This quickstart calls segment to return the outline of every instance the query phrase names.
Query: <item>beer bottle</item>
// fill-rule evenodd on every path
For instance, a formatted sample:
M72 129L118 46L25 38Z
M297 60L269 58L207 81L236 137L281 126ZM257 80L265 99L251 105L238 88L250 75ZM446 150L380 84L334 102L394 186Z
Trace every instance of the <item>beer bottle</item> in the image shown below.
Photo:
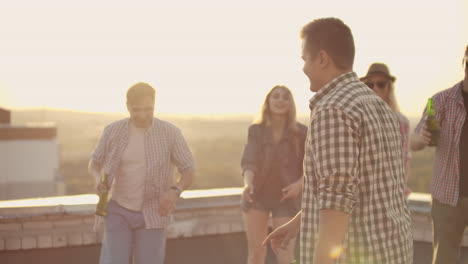
M107 185L107 181L108 177L107 173L103 173L105 174L101 177L101 183L105 185L106 186L106 190L105 191L100 193L99 196L99 200L96 206L96 210L95 214L101 216L105 216L106 214L106 208L108 203L109 193L109 189Z
M437 146L440 133L439 123L435 115L435 111L432 98L429 98L428 101L426 109L426 126L428 130L431 134L431 139L429 145L430 146Z

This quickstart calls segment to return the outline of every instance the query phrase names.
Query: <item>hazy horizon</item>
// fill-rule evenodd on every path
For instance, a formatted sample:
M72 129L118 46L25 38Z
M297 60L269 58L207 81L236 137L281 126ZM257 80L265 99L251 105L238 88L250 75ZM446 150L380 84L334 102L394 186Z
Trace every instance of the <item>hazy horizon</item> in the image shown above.
M197 180L194 184L193 189L201 189L227 187L242 187L239 164L242 152L247 139L248 126L253 122L253 115L240 118L220 116L193 116L189 117L177 115L166 116L158 114L156 116L172 123L180 128L195 156L197 167ZM60 151L60 172L64 177L67 188L67 194L93 193L93 179L87 172L87 167L90 156L105 126L123 116L115 114L111 115L92 113L56 111L43 110L37 111L12 111L13 126L29 122L54 121L57 128L57 140ZM427 148L423 151L415 152L411 162L411 176L409 180L410 187L415 191L427 192L430 180L433 148ZM307 124L308 115L300 115L299 120Z
M68 109L50 108L15 108L9 109L12 113L13 117L18 114L28 114L30 113L36 115L36 117L30 117L36 121L38 115L43 115L44 122L50 122L49 118L54 118L53 113L64 114L73 114L94 115L110 117L121 118L129 117L129 114L125 112L120 113L114 112L97 112ZM200 119L221 120L238 119L243 120L248 119L253 122L259 115L259 113L229 113L209 114L199 113L201 114L179 113L160 113L156 112L154 116L157 118L169 119L173 118L182 119ZM310 116L310 112L308 113L297 113L297 119L307 124ZM409 119L412 124L419 121L421 115L404 115ZM23 120L28 118L24 115L20 118Z

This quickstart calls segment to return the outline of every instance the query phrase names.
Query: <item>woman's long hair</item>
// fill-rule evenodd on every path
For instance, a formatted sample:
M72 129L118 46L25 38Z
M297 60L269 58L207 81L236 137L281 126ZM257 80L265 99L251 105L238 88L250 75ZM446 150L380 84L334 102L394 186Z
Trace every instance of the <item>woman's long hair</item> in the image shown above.
M277 89L284 89L289 96L290 103L289 105L289 109L286 115L286 128L296 132L297 128L296 105L292 93L289 88L283 85L276 85L268 92L264 100L259 117L257 119L254 123L260 124L269 127L271 124L271 116L272 114L270 110L269 100L273 92Z
M290 107L286 115L286 125L285 129L291 131L294 136L293 141L293 145L295 153L299 158L300 154L299 143L299 138L297 135L298 130L296 112L296 106L293 95L289 88L283 85L276 85L268 92L265 98L263 105L262 104L260 115L254 123L262 125L266 127L271 126L271 113L270 109L269 100L273 92L277 89L284 89L289 96L290 103L289 105Z
M396 112L400 113L400 109L398 103L396 99L395 93L395 89L394 82L393 83L390 79L389 82L389 84L390 90L388 102L387 102L390 108L395 112Z

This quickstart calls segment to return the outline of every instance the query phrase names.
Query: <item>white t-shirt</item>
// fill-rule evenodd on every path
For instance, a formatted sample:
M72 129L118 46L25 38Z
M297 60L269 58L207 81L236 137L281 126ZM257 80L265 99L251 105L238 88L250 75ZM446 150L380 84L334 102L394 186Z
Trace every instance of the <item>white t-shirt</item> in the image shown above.
M129 138L127 147L122 154L120 168L118 175L115 180L114 187L113 185L112 199L125 208L136 211L141 211L143 202L144 187L146 171L144 139L145 128L138 128L131 124L129 126Z

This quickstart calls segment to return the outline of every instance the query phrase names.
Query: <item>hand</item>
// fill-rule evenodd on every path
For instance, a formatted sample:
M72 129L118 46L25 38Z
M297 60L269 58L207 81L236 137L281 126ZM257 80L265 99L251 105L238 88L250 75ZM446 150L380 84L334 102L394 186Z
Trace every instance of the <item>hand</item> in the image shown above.
M292 199L297 197L301 194L302 190L302 177L301 179L293 183L282 189L282 195L281 202L288 199Z
M174 190L171 189L161 194L159 201L159 212L161 216L167 216L173 212L175 210L176 204L178 197Z
M405 198L408 198L412 191L412 189L411 188L407 186L405 189Z
M253 185L249 186L250 185L246 185L244 188L242 195L242 199L248 202L253 202L253 197L252 199L254 189Z
M106 184L102 182L102 179L103 175L101 175L100 171L97 169L93 167L89 171L92 176L94 180L94 186L97 194L100 195L105 192L109 191L110 187Z
M429 145L429 144L431 140L431 134L427 129L426 123L425 125L424 123L419 133L414 133L411 140L412 143L411 143L414 149L421 149Z
M295 223L291 221L279 227L273 231L267 236L263 242L263 246L266 246L267 243L270 243L272 250L276 253L274 254L278 254L279 250L285 250L287 249L289 245L291 240L295 238L299 231L299 229L295 224Z
M97 183L95 189L96 187L96 191L98 195L100 195L105 192L109 191L109 189L107 185L102 182L98 182L100 183Z

